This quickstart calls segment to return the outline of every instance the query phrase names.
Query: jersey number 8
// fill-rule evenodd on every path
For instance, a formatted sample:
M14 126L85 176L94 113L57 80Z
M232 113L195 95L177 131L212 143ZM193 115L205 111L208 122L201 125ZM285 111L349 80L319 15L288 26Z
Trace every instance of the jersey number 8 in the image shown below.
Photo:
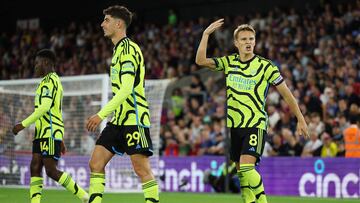
M250 137L249 144L252 146L256 146L257 144L257 135L255 134L251 134Z

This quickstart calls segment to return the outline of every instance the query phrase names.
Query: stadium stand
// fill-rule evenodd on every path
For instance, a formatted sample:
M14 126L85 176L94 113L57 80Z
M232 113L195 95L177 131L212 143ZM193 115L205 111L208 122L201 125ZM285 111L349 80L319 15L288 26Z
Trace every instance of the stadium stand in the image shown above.
M360 1L358 0L351 4L324 5L323 7L299 12L294 9L286 10L276 8L266 13L257 13L247 16L225 16L225 26L210 41L208 53L213 56L220 56L232 53L232 32L236 26L242 23L250 23L257 31L257 40L256 53L272 60L279 68L304 113L311 132L311 139L306 141L295 133L296 121L286 104L272 87L268 92L267 107L269 118L269 135L265 147L264 156L344 156L345 152L343 132L349 125L349 114L359 115L360 97ZM163 111L161 135L162 144L161 155L169 156L223 155L225 138L225 89L223 76L203 78L196 74L200 68L194 64L195 51L203 30L213 19L201 18L185 21L178 18L176 23L161 25L147 23L143 28L135 27L137 35L129 36L141 45L145 59L148 79L174 78L191 77L191 84L173 90L170 97L166 99L166 107ZM40 48L50 48L56 51L58 58L58 72L60 76L106 73L111 60L111 44L103 37L100 26L92 22L85 23L71 23L64 27L55 28L49 32L39 29L30 31L21 29L11 34L0 33L0 80L33 78L32 57ZM76 154L90 154L86 149L81 149L81 142L93 146L94 138L87 136L80 126L70 127L79 130L72 132L66 140L69 150ZM30 150L30 144L16 139L16 150ZM0 122L10 119L4 106L0 106ZM328 146L334 146L331 154L324 152ZM65 128L72 126L71 121L66 121ZM71 101L76 109L78 101ZM21 101L31 105L31 101Z

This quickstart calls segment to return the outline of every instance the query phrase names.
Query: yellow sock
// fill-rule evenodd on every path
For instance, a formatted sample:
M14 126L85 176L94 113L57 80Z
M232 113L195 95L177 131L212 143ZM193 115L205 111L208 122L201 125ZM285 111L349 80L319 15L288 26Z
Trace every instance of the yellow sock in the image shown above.
M89 203L101 203L102 201L105 185L105 174L99 173L91 173L90 179L90 183L89 192L90 196Z
M240 164L240 171L243 175L245 179L248 183L254 194L255 194L256 200L257 203L267 203L266 194L265 196L264 188L260 174L255 170L255 168L254 164Z
M58 182L60 184L70 192L77 196L79 199L83 199L86 195L86 198L88 195L86 191L82 188L74 181L70 175L65 172L63 172Z
M30 195L31 203L40 203L42 194L43 184L43 178L41 177L31 177L30 184Z
M245 178L240 170L238 170L237 173L238 179L239 177L241 191L241 195L245 203L255 203L255 196L252 190L249 185L248 181Z
M155 180L151 180L147 182L142 184L142 186L145 198L145 203L157 203L159 202L159 198L158 185L156 181Z

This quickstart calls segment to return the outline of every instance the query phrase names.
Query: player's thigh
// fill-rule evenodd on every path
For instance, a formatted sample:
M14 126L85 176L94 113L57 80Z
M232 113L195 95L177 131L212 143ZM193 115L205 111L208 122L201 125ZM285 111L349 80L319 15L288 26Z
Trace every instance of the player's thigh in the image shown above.
M245 136L242 129L240 128L230 128L230 137L231 135L230 144L230 156L231 160L237 163L239 162L241 153L243 146L243 141Z
M32 148L33 153L33 157L31 163L31 170L32 174L36 174L37 175L41 174L42 167L45 166L45 168L49 168L44 161L44 157L45 158L53 159L54 163L57 163L57 160L60 158L61 154L61 141L59 140L55 140L51 137L47 138L34 139L33 143L33 150ZM55 168L56 168L56 164L55 164Z
M253 155L244 154L240 156L240 165L243 164L255 164L258 160L258 158L257 157Z
M44 166L46 170L46 171L57 170L57 166L58 162L57 160L50 157L44 157L42 158Z
M57 160L51 157L43 157L43 161L47 176L51 178L56 181L59 181L61 176L63 172L58 170L57 168L58 162Z
M106 165L111 159L111 158L115 155L108 150L108 149L101 145L96 145L94 149L91 157L89 163L90 168L92 172L102 172Z
M31 161L30 166L30 170L31 176L41 176L42 168L43 166L42 157L40 153L34 153L33 152Z
M150 175L150 177L152 173L151 171L151 167L150 162L148 156L141 154L132 154L134 155L130 155L130 158L134 169L136 173L140 176L146 176Z
M121 137L123 136L122 127L114 125L110 123L109 122L102 132L100 136L96 142L96 146L101 146L106 149L112 154L114 154L123 155L124 151L123 147L121 143L122 141ZM99 153L103 153L99 150L103 148L98 148Z
M41 147L41 151L42 161L46 171L46 174L53 179L57 181L60 177L61 176L61 172L57 169L58 161L61 156L61 140L56 140L51 137L49 138L40 139Z

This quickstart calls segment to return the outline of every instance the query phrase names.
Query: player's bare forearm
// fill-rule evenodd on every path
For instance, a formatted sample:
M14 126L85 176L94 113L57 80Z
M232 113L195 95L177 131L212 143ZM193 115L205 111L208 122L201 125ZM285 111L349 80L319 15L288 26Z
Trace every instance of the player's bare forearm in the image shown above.
M207 46L209 35L204 33L200 42L196 55L196 59L195 61L197 65L205 67L212 69L215 69L215 63L212 59L206 58L206 54Z
M297 133L306 137L307 139L309 136L308 127L297 103L296 100L288 88L285 82L283 82L277 86L276 85L277 89L282 96L285 101L289 106L291 110L295 115L296 116L298 121L297 128Z
M285 81L284 83L283 81L280 85L276 86L277 88L277 89L285 101L289 106L291 111L294 113L298 120L304 120L304 118L296 101L296 100L286 85Z
M304 120L304 118L296 101L296 100L290 91L288 91L286 95L286 97L284 97L284 99L289 106L292 112L294 113L298 120Z
M217 67L216 66L215 62L211 59L206 57L206 53L208 40L210 34L223 25L224 21L224 19L220 19L216 21L215 21L208 26L204 31L197 51L195 63L201 66L207 67L211 69L215 69Z

